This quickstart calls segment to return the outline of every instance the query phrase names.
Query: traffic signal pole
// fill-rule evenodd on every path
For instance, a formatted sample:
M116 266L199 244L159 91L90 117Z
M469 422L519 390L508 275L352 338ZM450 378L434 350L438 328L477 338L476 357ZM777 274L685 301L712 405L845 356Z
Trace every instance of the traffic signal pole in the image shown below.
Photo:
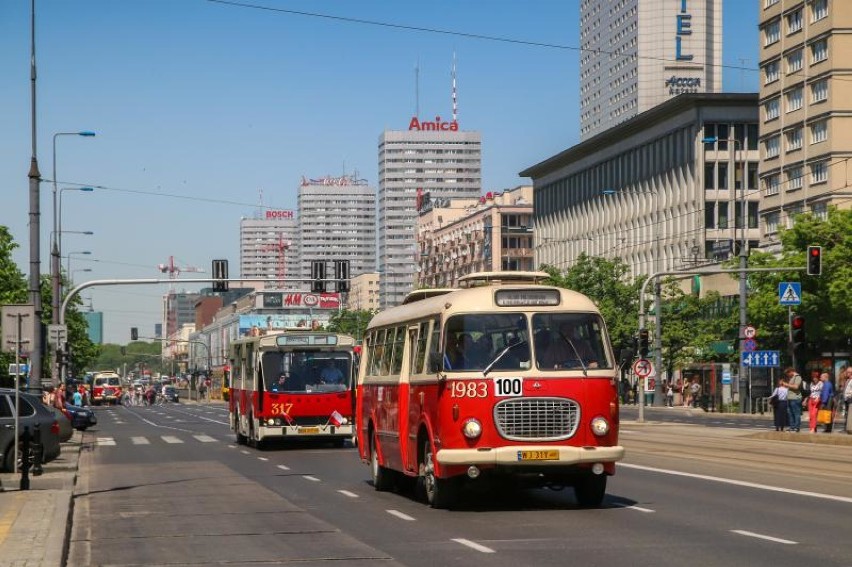
M640 331L645 328L646 324L645 299L648 284L653 281L656 282L661 276L679 276L720 274L724 273L739 274L744 271L745 273L762 272L807 271L807 266L799 267L756 268L736 269L717 269L695 270L671 271L662 271L651 274L642 284L639 295L639 309L638 326ZM644 422L644 390L639 401L639 409L638 422ZM658 327L661 326L662 319L660 306L658 306L657 311L656 323ZM659 374L659 368L655 371Z

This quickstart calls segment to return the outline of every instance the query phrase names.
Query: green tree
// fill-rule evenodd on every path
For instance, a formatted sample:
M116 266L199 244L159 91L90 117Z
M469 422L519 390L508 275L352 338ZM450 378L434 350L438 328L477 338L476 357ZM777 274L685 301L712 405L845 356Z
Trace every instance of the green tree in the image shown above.
M353 336L356 340L360 341L369 322L376 312L368 310L341 310L331 316L329 322L326 326L327 331L346 334Z
M98 356L87 369L92 371L113 369L122 373L126 365L127 371L140 371L144 368L154 373L171 373L171 360L162 361L162 343L158 341L150 342L136 341L124 346L109 343L102 345Z
M25 277L12 258L13 251L18 248L7 226L0 226L0 305L28 303L28 285ZM12 378L5 374L9 364L14 362L15 356L9 353L0 353L0 386L13 386ZM0 328L7 322L0 321Z
M631 281L628 275L629 268L622 260L588 256L581 253L576 263L563 272L552 266L543 266L544 271L550 275L549 284L583 293L594 301L600 310L607 325L611 340L617 353L620 348L628 347L636 333L638 325L638 295L642 280L636 277Z
M788 334L788 309L780 305L778 297L778 286L780 282L799 281L802 285L802 305L793 308L794 312L805 317L807 334L810 340L817 343L819 351L846 344L850 333L852 317L852 210L840 210L831 207L825 220L810 214L798 215L792 228L781 231L782 252L778 256L758 252L751 255L749 263L751 267L805 267L807 246L812 245L822 246L822 276L807 276L804 271L761 272L749 274L749 294L748 321L757 327L761 345L767 344L785 350Z
M98 357L100 347L89 340L87 323L80 310L83 301L78 294L69 301L65 314L65 324L68 330L67 339L70 352L70 366L67 370L66 377L76 377ZM42 322L45 326L52 324L52 285L49 275L44 275L41 280L41 293L43 305ZM47 348L46 364L43 364L45 377L49 376L54 352L53 348ZM63 278L63 289L67 289L69 282Z

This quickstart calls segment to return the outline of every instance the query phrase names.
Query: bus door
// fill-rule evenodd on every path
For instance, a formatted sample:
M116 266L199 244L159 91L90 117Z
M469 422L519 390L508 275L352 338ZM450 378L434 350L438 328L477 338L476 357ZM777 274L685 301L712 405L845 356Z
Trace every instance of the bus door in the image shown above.
M406 470L416 473L418 469L418 453L417 438L425 406L434 393L426 390L429 385L434 387L439 369L436 362L440 356L440 322L436 319L430 329L430 321L424 321L409 329L409 368L407 414L407 420L403 434L405 443L403 457Z
M402 459L402 469L411 471L416 470L416 465L410 460L410 446L416 446L416 428L415 433L415 441L411 439L412 410L416 420L418 404L410 398L414 395L411 383L411 377L415 371L413 358L415 354L418 337L418 324L408 326L405 330L405 342L403 346L403 364L400 370L400 377L398 409L399 418L397 426L399 433L399 453ZM416 448L415 450L415 463L416 461Z

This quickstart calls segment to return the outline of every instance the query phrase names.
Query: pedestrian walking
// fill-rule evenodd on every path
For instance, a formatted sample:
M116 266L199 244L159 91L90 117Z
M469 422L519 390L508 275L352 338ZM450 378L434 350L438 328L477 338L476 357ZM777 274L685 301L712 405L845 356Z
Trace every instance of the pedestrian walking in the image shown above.
M819 373L812 373L812 379L810 387L810 393L808 399L808 407L809 429L811 433L816 433L817 429L817 419L821 398L822 383L819 378Z
M775 430L783 432L788 425L788 398L789 390L784 384L784 380L779 378L777 384L770 397L770 402L773 408Z
M831 433L834 415L834 411L835 401L834 397L835 391L833 383L828 372L823 372L820 376L820 381L822 385L820 395L820 409L828 413L828 421L824 425L824 433Z
M796 372L794 368L790 367L783 372L785 377L781 384L788 390L787 397L788 426L790 431L800 432L801 418L803 406L802 403L802 377Z

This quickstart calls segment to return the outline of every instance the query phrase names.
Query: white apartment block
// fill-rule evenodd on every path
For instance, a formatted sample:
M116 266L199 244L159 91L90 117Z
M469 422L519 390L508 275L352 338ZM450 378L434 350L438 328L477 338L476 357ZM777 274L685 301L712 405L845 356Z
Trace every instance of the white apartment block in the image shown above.
M253 279L264 282L267 289L299 290L308 289L308 282L285 281L289 279L300 278L298 240L298 223L296 215L293 211L268 209L253 217L243 217L240 221L240 277Z
M722 92L722 0L580 0L580 38L582 51L580 57L581 139L588 139L655 106L680 94Z
M328 278L333 276L333 260L350 260L350 278L376 270L376 191L364 181L352 176L314 178L303 179L298 190L300 270L303 278L311 278L311 261L326 261Z
M408 131L384 131L379 140L378 245L380 283L382 308L398 305L413 288L419 259L416 238L418 195L428 194L434 199L478 198L481 191L481 135L477 131L459 131L457 122L445 122L438 117L432 122L421 121L415 116L410 122Z

